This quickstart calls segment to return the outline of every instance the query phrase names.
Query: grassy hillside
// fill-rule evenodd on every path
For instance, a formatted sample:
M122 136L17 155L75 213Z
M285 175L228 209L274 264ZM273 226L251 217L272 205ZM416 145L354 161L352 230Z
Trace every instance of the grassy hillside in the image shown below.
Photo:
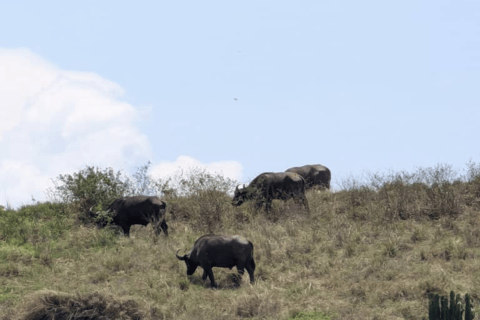
M36 319L34 315L49 314L66 315L73 311L84 310L84 320L104 312L117 319L421 319L427 316L427 297L430 292L471 294L476 306L480 298L480 178L478 165L470 164L466 175L461 177L448 166L420 169L413 173L392 173L384 175L372 175L364 182L349 180L340 191L307 192L311 212L307 214L290 202L274 201L274 210L269 214L254 211L253 204L247 203L237 208L230 205L230 197L210 186L188 193L167 192L169 236L155 236L151 227L133 226L130 239L121 236L115 228L98 229L79 220L78 206L67 203L46 203L23 207L17 210L0 209L0 319ZM208 232L243 235L254 243L257 283L250 285L246 274L240 288L234 288L231 275L235 270L213 268L219 289L211 289L208 281L201 281L202 269L197 270L192 279L187 280L185 264L174 257L177 249L188 251L199 236Z

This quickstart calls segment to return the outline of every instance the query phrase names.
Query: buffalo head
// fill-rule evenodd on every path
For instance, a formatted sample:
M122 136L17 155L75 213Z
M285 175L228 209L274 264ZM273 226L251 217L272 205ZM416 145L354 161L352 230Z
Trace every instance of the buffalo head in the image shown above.
M194 263L190 258L189 254L185 254L184 256L180 256L178 255L178 251L181 251L179 250L181 249L177 250L176 255L177 259L184 261L187 267L187 274L188 276L193 275L193 274L196 270L198 266L198 264Z
M89 218L93 219L94 222L98 228L102 228L106 226L107 226L108 223L111 222L111 216L109 220L107 216L109 214L106 212L98 212L93 210L95 206L95 205L89 209L88 214Z
M240 189L237 184L237 186L235 190L234 195L232 202L232 205L236 206L240 206L246 200L247 194L247 189L244 184L242 188Z

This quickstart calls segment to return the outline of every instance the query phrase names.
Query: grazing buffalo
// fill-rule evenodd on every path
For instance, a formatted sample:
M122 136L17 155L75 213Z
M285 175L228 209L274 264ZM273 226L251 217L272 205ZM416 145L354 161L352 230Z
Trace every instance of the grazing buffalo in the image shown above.
M306 185L306 189L311 189L309 188L317 187L321 189L330 189L331 174L330 170L326 167L322 165L318 164L319 165L307 165L299 167L293 167L286 170L286 172L294 172L300 175L305 179Z
M165 220L166 204L156 196L132 196L130 197L124 197L116 199L106 210L113 213L113 218L112 222L122 228L125 235L129 237L130 227L135 224L139 224L145 226L150 222L154 225L154 229L158 235L160 232L160 228L164 231L165 235L168 235L168 227ZM101 226L105 226L107 224L102 222Z
M183 256L179 256L177 250L176 255L177 259L185 261L187 268L187 275L192 275L196 270L198 266L202 267L204 272L202 278L204 281L209 276L212 287L217 287L214 278L212 267L219 267L232 269L235 265L239 274L235 280L236 285L239 285L241 278L244 273L245 268L249 275L251 284L254 282L254 277L255 263L253 257L253 244L245 238L238 236L227 236L208 234L202 236L196 240L191 251Z
M284 173L262 173L254 179L251 182L247 187L239 188L237 186L233 197L232 204L239 207L245 200L255 200L256 202L255 208L258 209L265 203L265 208L268 213L270 211L272 199L289 200L287 199L293 198L295 202L304 206L307 211L309 210L308 202L305 196L305 180L299 175L293 172L288 172Z

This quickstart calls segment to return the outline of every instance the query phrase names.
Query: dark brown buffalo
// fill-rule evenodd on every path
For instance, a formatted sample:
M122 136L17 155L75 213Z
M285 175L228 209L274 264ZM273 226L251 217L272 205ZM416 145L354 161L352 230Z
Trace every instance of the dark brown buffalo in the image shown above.
M209 276L212 287L217 287L214 278L212 268L215 267L227 268L232 269L235 265L239 274L235 281L238 286L246 268L249 275L251 284L254 282L254 277L255 263L253 257L253 244L245 238L238 236L227 236L208 234L202 236L196 240L193 247L189 253L179 257L177 249L176 258L184 261L187 267L187 275L190 276L195 272L198 266L203 267L203 274L202 279L204 280Z
M256 210L262 207L265 202L265 210L269 212L271 208L271 203L273 199L287 200L291 198L297 203L304 206L307 211L309 210L308 202L305 196L305 181L301 176L293 172L284 172L280 173L262 173L254 179L251 182L247 187L240 188L237 186L233 197L232 204L239 207L246 200L256 200Z
M167 236L168 234L168 227L165 220L166 203L155 196L133 196L129 197L124 197L116 199L106 210L113 213L113 218L112 223L121 227L125 235L129 236L131 226L137 224L145 226L149 223L152 223L157 234L160 234L160 227ZM106 222L100 225L105 226Z
M293 167L286 170L286 172L294 172L300 175L305 179L306 185L307 190L311 188L316 187L320 189L330 189L331 171L326 167L322 165L319 164L315 165L307 165L299 167Z

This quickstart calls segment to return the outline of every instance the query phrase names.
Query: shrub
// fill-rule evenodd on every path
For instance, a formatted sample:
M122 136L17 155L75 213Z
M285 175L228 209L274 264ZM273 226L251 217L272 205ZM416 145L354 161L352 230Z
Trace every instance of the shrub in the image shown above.
M65 231L69 230L71 223L67 218L66 207L62 204L46 202L21 207L17 210L8 210L0 212L0 239L10 243L21 245L30 242L33 244L59 238Z
M351 177L342 182L342 190L336 194L340 204L339 210L338 208L339 213L345 213L354 220L368 220L373 211L371 205L376 202L377 194L376 190L367 183L363 181Z
M219 174L213 174L197 168L187 172L179 172L170 182L169 193L164 198L168 205L169 210L173 219L187 221L191 224L194 229L203 231L213 233L221 229L229 212L233 210L231 203L231 198L228 193L232 193L237 183L235 180L226 178Z
M387 218L392 219L396 218L405 219L413 217L419 213L422 193L427 186L417 180L417 175L414 173L401 172L397 173L390 172L384 175L378 174L374 174L370 176L371 184L378 192L378 198L383 206L383 210Z
M86 166L88 167L72 174L59 175L56 180L53 181L55 186L53 190L48 191L49 197L55 200L71 205L72 209L80 214L79 219L87 221L91 218L89 214L91 208L96 211L100 211L107 206L117 198L125 195L128 189L128 185L125 181L125 177L120 171L116 172L111 168L101 169L97 167Z
M397 173L390 172L386 174L370 174L370 186L377 191L377 199L388 219L398 218L403 219L428 217L434 219L438 219L444 216L456 216L461 213L462 193L465 183L452 168L450 165L440 164L430 168L417 168L415 172L409 173L404 171Z
M467 163L467 173L465 179L467 183L467 195L466 200L467 204L471 205L480 206L480 164L476 164L475 162L471 161Z
M173 176L168 182L169 192L170 195L179 197L184 196L192 196L207 190L216 191L223 193L232 194L238 183L237 181L229 178L217 173L212 173L208 172L204 169L198 168L193 168L188 171L180 171Z

